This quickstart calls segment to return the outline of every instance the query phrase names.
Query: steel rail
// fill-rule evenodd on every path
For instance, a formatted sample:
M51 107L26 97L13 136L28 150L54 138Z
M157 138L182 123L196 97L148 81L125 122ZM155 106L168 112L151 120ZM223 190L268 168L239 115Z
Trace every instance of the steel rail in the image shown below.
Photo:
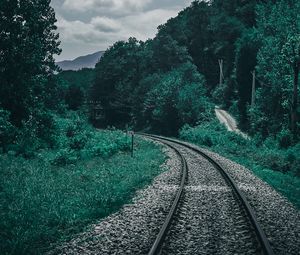
M263 251L267 255L274 255L274 253L269 242L269 241L261 227L257 219L254 211L250 205L242 191L240 190L235 182L229 174L221 167L219 163L218 163L204 152L194 147L180 141L173 139L155 135L141 133L139 134L148 137L166 141L178 144L187 148L199 154L210 162L222 175L227 182L232 188L234 192L242 204L251 222L255 232Z
M188 172L188 168L187 163L185 159L178 149L168 143L164 141L162 142L161 139L149 136L145 134L139 134L148 137L154 140L158 140L168 146L173 149L180 158L182 165L181 169L182 169L181 179L179 189L174 200L167 216L162 227L161 227L160 231L157 236L155 241L152 246L148 254L149 255L156 255L160 253L162 246L170 226L173 217L175 213L183 193L185 183L187 178Z

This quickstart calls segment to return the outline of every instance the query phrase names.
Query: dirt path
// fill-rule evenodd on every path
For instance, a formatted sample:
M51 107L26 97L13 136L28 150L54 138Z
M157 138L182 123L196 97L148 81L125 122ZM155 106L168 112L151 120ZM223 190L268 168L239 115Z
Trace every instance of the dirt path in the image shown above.
M228 112L217 107L216 106L215 111L216 115L220 122L225 125L229 132L234 132L240 135L246 139L250 139L249 136L238 129L236 121Z

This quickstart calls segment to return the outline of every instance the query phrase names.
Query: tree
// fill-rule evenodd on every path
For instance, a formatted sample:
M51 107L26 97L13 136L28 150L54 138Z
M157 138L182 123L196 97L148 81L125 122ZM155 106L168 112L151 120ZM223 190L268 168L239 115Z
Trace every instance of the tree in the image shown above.
M144 111L152 130L169 135L177 135L178 130L185 124L195 125L199 121L207 120L206 119L212 107L207 97L206 98L205 79L197 70L196 66L189 62L187 62L168 72L159 75L151 76L150 81L155 82L154 84L147 94L145 100Z
M141 73L141 64L143 61L140 52L142 48L140 43L134 38L130 38L127 42L121 41L117 42L105 52L96 67L96 71L95 80L91 92L91 99L94 101L100 101L103 108L104 108L105 122L99 124L103 126L112 125L121 125L131 120L132 106L134 98L134 92L138 85Z
M73 110L77 110L82 106L84 98L84 93L80 87L74 86L70 86L66 92L65 99L67 106L68 104L69 109Z
M95 70L88 68L84 68L77 71L73 71L69 70L60 72L57 76L59 81L60 87L60 95L64 95L65 103L68 105L69 109L76 110L83 106L84 102L88 100L90 90L95 78Z
M31 113L31 109L41 102L41 93L47 85L49 79L54 73L56 69L54 61L53 54L60 54L58 36L55 32L56 27L55 24L56 20L54 11L50 6L50 0L1 0L0 7L0 81L1 85L0 92L0 106L11 113L10 118L14 124L20 126L23 120L27 119ZM52 95L43 95L47 97Z
M179 45L178 41L174 40L171 35L162 33L159 33L155 39L153 41L153 58L154 64L156 69L165 72L177 67L182 64L188 61L191 61L191 57L188 53L187 47Z
M289 36L286 43L284 45L282 51L283 58L288 62L290 66L293 71L293 92L291 110L291 129L294 135L295 134L297 133L298 109L298 86L299 82L300 60L300 26L299 28L299 33L290 35Z
M258 22L257 29L262 45L258 53L258 63L257 67L258 75L262 82L263 87L258 91L261 98L259 98L259 109L270 121L270 132L274 133L289 126L291 131L296 135L297 133L297 123L298 91L300 59L300 48L299 44L300 38L300 5L299 1L293 0L281 0L274 4L270 3L262 4L258 6Z
M244 31L243 35L237 40L236 45L236 53L234 73L237 86L238 104L240 124L244 129L249 125L248 121L247 106L251 104L252 86L252 73L255 69L257 62L257 54L260 47L260 42L257 37L255 29L249 29Z

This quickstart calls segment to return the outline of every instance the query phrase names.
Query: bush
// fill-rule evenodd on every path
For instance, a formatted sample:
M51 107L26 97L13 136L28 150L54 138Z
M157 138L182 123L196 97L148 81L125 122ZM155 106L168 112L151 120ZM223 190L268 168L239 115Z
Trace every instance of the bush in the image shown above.
M14 127L8 120L9 115L8 112L0 111L0 134L1 138L0 147L4 147L4 152L8 149L15 152L17 155L21 155L27 158L33 157L35 155L36 151L42 148L53 148L55 145L55 136L56 128L53 116L51 113L42 109L35 109L26 121L22 121L22 126L19 128Z
M286 160L288 161L291 167L290 166L290 171L297 176L300 177L300 143L297 144L287 149L285 153Z
M278 143L281 148L287 148L292 145L293 141L293 137L291 133L288 129L282 129L280 133L277 136Z
M83 134L80 134L76 135L77 136L71 138L70 141L70 148L74 150L82 150L85 146L87 141L87 137Z
M13 126L9 120L9 112L2 109L0 109L0 147L5 153L7 150L8 146L14 142L17 132L17 130L15 126Z
M18 155L22 155L26 158L30 158L34 156L36 151L40 148L41 142L39 138L37 136L37 123L33 116L30 116L28 120L22 122L22 127L19 133L17 138L17 142L16 151Z
M8 155L0 155L0 238L0 248L1 254L46 254L53 244L61 241L70 239L89 225L114 212L130 201L136 191L152 181L162 170L159 166L164 162L164 155L156 144L136 139L136 146L140 147L136 152L134 158L131 158L129 153L117 153L126 136L119 131L96 131L92 139L102 138L98 144L100 148L104 145L115 144L107 150L114 154L109 160L99 157L89 158L79 161L77 156L93 148L89 145L79 152L63 149L52 155L52 151L41 151L36 158L27 160L21 157L16 157ZM53 160L50 165L49 160L51 156ZM68 165L76 160L74 164Z
M113 129L112 131L99 131L95 129L87 123L86 117L75 112L73 112L68 114L65 118L56 117L55 121L57 128L57 147L59 150L54 159L51 160L51 164L62 166L73 163L77 160L88 159L98 156L105 158L112 156L120 151L127 151L130 147L130 141L124 133Z
M57 152L54 159L50 160L50 162L52 165L59 166L65 166L69 164L76 163L76 162L78 158L75 152L71 150L67 149L62 149Z

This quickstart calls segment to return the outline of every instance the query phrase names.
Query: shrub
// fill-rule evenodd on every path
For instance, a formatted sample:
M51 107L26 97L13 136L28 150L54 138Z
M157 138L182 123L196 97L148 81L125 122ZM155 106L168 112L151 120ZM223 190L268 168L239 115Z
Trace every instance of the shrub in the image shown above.
M136 144L140 149L136 151L134 158L131 158L129 153L116 153L126 137L121 131L94 131L92 139L99 142L99 146L113 144L109 149L113 148L114 154L109 160L98 157L79 161L77 157L82 153L90 153L91 145L79 152L66 149L59 149L55 155L49 150L40 152L36 158L27 160L21 157L16 157L8 155L0 155L0 246L1 254L46 254L54 243L71 239L74 234L79 233L89 225L114 212L130 201L136 191L152 181L162 170L159 166L164 162L164 155L156 144L137 139ZM52 165L49 164L49 157L53 157ZM75 160L77 164L67 165Z
M56 142L55 135L57 130L53 116L51 112L41 109L35 109L26 121L22 121L22 125L16 137L16 143L14 149L18 155L23 155L26 159L34 156L37 150L44 148L53 148Z
M290 169L292 173L299 177L300 177L300 143L297 144L287 149L285 155L286 155L286 159L289 163L291 165Z
M287 148L292 145L293 141L293 138L291 132L287 129L282 129L280 133L277 136L278 143L281 148Z
M17 154L21 154L22 155L26 158L30 158L34 156L35 152L39 147L40 145L40 141L38 137L37 136L37 123L33 116L31 115L27 121L23 121L22 123L22 127L17 137L17 143L16 150Z
M65 166L69 164L75 163L76 162L78 158L75 153L74 151L66 149L62 149L57 152L54 158L55 159L50 160L50 162L52 165L59 166Z
M74 150L82 150L84 148L87 141L87 137L83 134L77 134L77 135L71 138L70 141L70 148Z
M14 142L17 132L17 130L15 126L13 126L9 120L9 115L10 115L8 111L1 109L0 110L0 147L5 153L7 150L8 146Z
M57 116L55 120L57 128L57 136L56 136L58 152L55 159L50 162L55 165L66 165L82 159L88 159L99 156L105 158L110 157L120 151L127 151L130 147L130 141L123 132L114 129L103 131L98 131L88 124L86 117L75 112L70 112L64 119Z

